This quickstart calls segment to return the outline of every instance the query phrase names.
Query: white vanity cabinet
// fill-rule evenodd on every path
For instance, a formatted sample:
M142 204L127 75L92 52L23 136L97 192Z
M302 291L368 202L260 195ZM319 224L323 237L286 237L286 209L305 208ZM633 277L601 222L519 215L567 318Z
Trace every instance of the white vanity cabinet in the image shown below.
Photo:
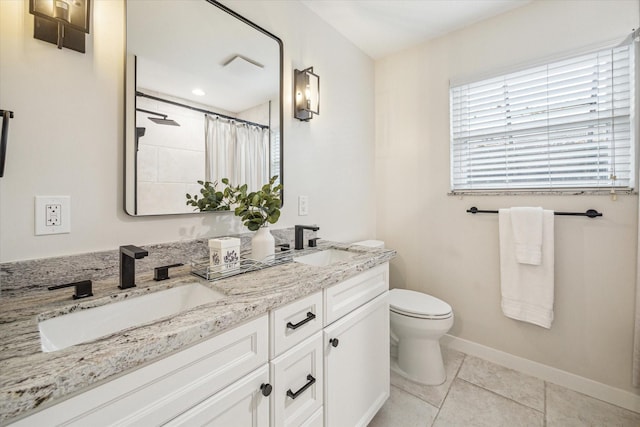
M325 427L355 426L366 426L389 397L390 388L389 365L389 313L387 297L388 283L388 264L384 264L330 288L325 290L325 306L326 318L331 319L334 313L339 313L343 316L324 328L324 372L325 376L324 405Z
M269 398L262 395L260 387L263 382L268 384L268 316L264 315L191 347L108 382L16 422L13 426L103 426L107 425L130 426L150 426L161 425L171 422L178 425L188 418L195 419L196 415L211 418L232 416L234 420L254 420L245 424L236 423L224 425L268 426Z
M302 298L172 355L114 379L15 422L14 426L45 426L58 425L81 426L191 426L196 425L264 427L337 427L366 426L389 396L389 318L387 301L388 279L388 262L323 290Z

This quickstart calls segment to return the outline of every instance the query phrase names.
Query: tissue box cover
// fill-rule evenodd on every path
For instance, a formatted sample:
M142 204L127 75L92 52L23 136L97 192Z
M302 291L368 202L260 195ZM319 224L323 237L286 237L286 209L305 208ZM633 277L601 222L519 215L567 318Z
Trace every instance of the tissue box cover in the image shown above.
M210 259L210 266L220 271L237 268L240 266L240 239L229 237L220 237L220 238L209 239Z

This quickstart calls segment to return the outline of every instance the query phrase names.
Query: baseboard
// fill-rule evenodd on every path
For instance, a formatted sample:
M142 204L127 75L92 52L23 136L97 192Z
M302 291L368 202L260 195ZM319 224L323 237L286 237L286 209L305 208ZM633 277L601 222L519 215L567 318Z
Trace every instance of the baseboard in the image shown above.
M443 346L501 365L567 388L632 411L640 412L640 395L620 389L601 383L555 368L476 343L450 335L446 335L440 340Z

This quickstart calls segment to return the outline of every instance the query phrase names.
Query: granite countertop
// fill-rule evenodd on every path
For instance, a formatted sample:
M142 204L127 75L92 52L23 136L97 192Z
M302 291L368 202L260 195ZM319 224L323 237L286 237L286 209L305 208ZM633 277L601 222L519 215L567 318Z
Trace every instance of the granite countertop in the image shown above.
M348 278L392 259L396 253L392 250L369 248L323 241L319 249L337 248L356 253L355 257L323 267L311 266L295 262L280 265L214 282L209 282L191 274L188 266L171 269L171 279L155 283L150 273L138 274L136 278L137 287L125 290L117 289L117 278L93 281L93 297L74 301L70 298L74 288L55 291L31 291L4 299L0 305L0 424L4 424L35 409L41 409L129 370L134 369L213 336L226 329L317 291L341 282ZM224 298L142 326L129 329L89 342L46 354L41 351L37 321L193 282L207 286L224 294Z

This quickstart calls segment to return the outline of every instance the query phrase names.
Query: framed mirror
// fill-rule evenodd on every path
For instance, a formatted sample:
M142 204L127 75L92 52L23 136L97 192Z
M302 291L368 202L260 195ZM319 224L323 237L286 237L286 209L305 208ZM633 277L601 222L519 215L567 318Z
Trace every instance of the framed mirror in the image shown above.
M275 175L283 180L282 98L283 94L282 81L283 47L280 39L214 0L126 0L125 162L125 212L134 216L181 214L194 213L194 207L186 204L186 194L199 194L201 186L197 180L218 182L227 177L233 185L247 184L250 190L257 189Z

